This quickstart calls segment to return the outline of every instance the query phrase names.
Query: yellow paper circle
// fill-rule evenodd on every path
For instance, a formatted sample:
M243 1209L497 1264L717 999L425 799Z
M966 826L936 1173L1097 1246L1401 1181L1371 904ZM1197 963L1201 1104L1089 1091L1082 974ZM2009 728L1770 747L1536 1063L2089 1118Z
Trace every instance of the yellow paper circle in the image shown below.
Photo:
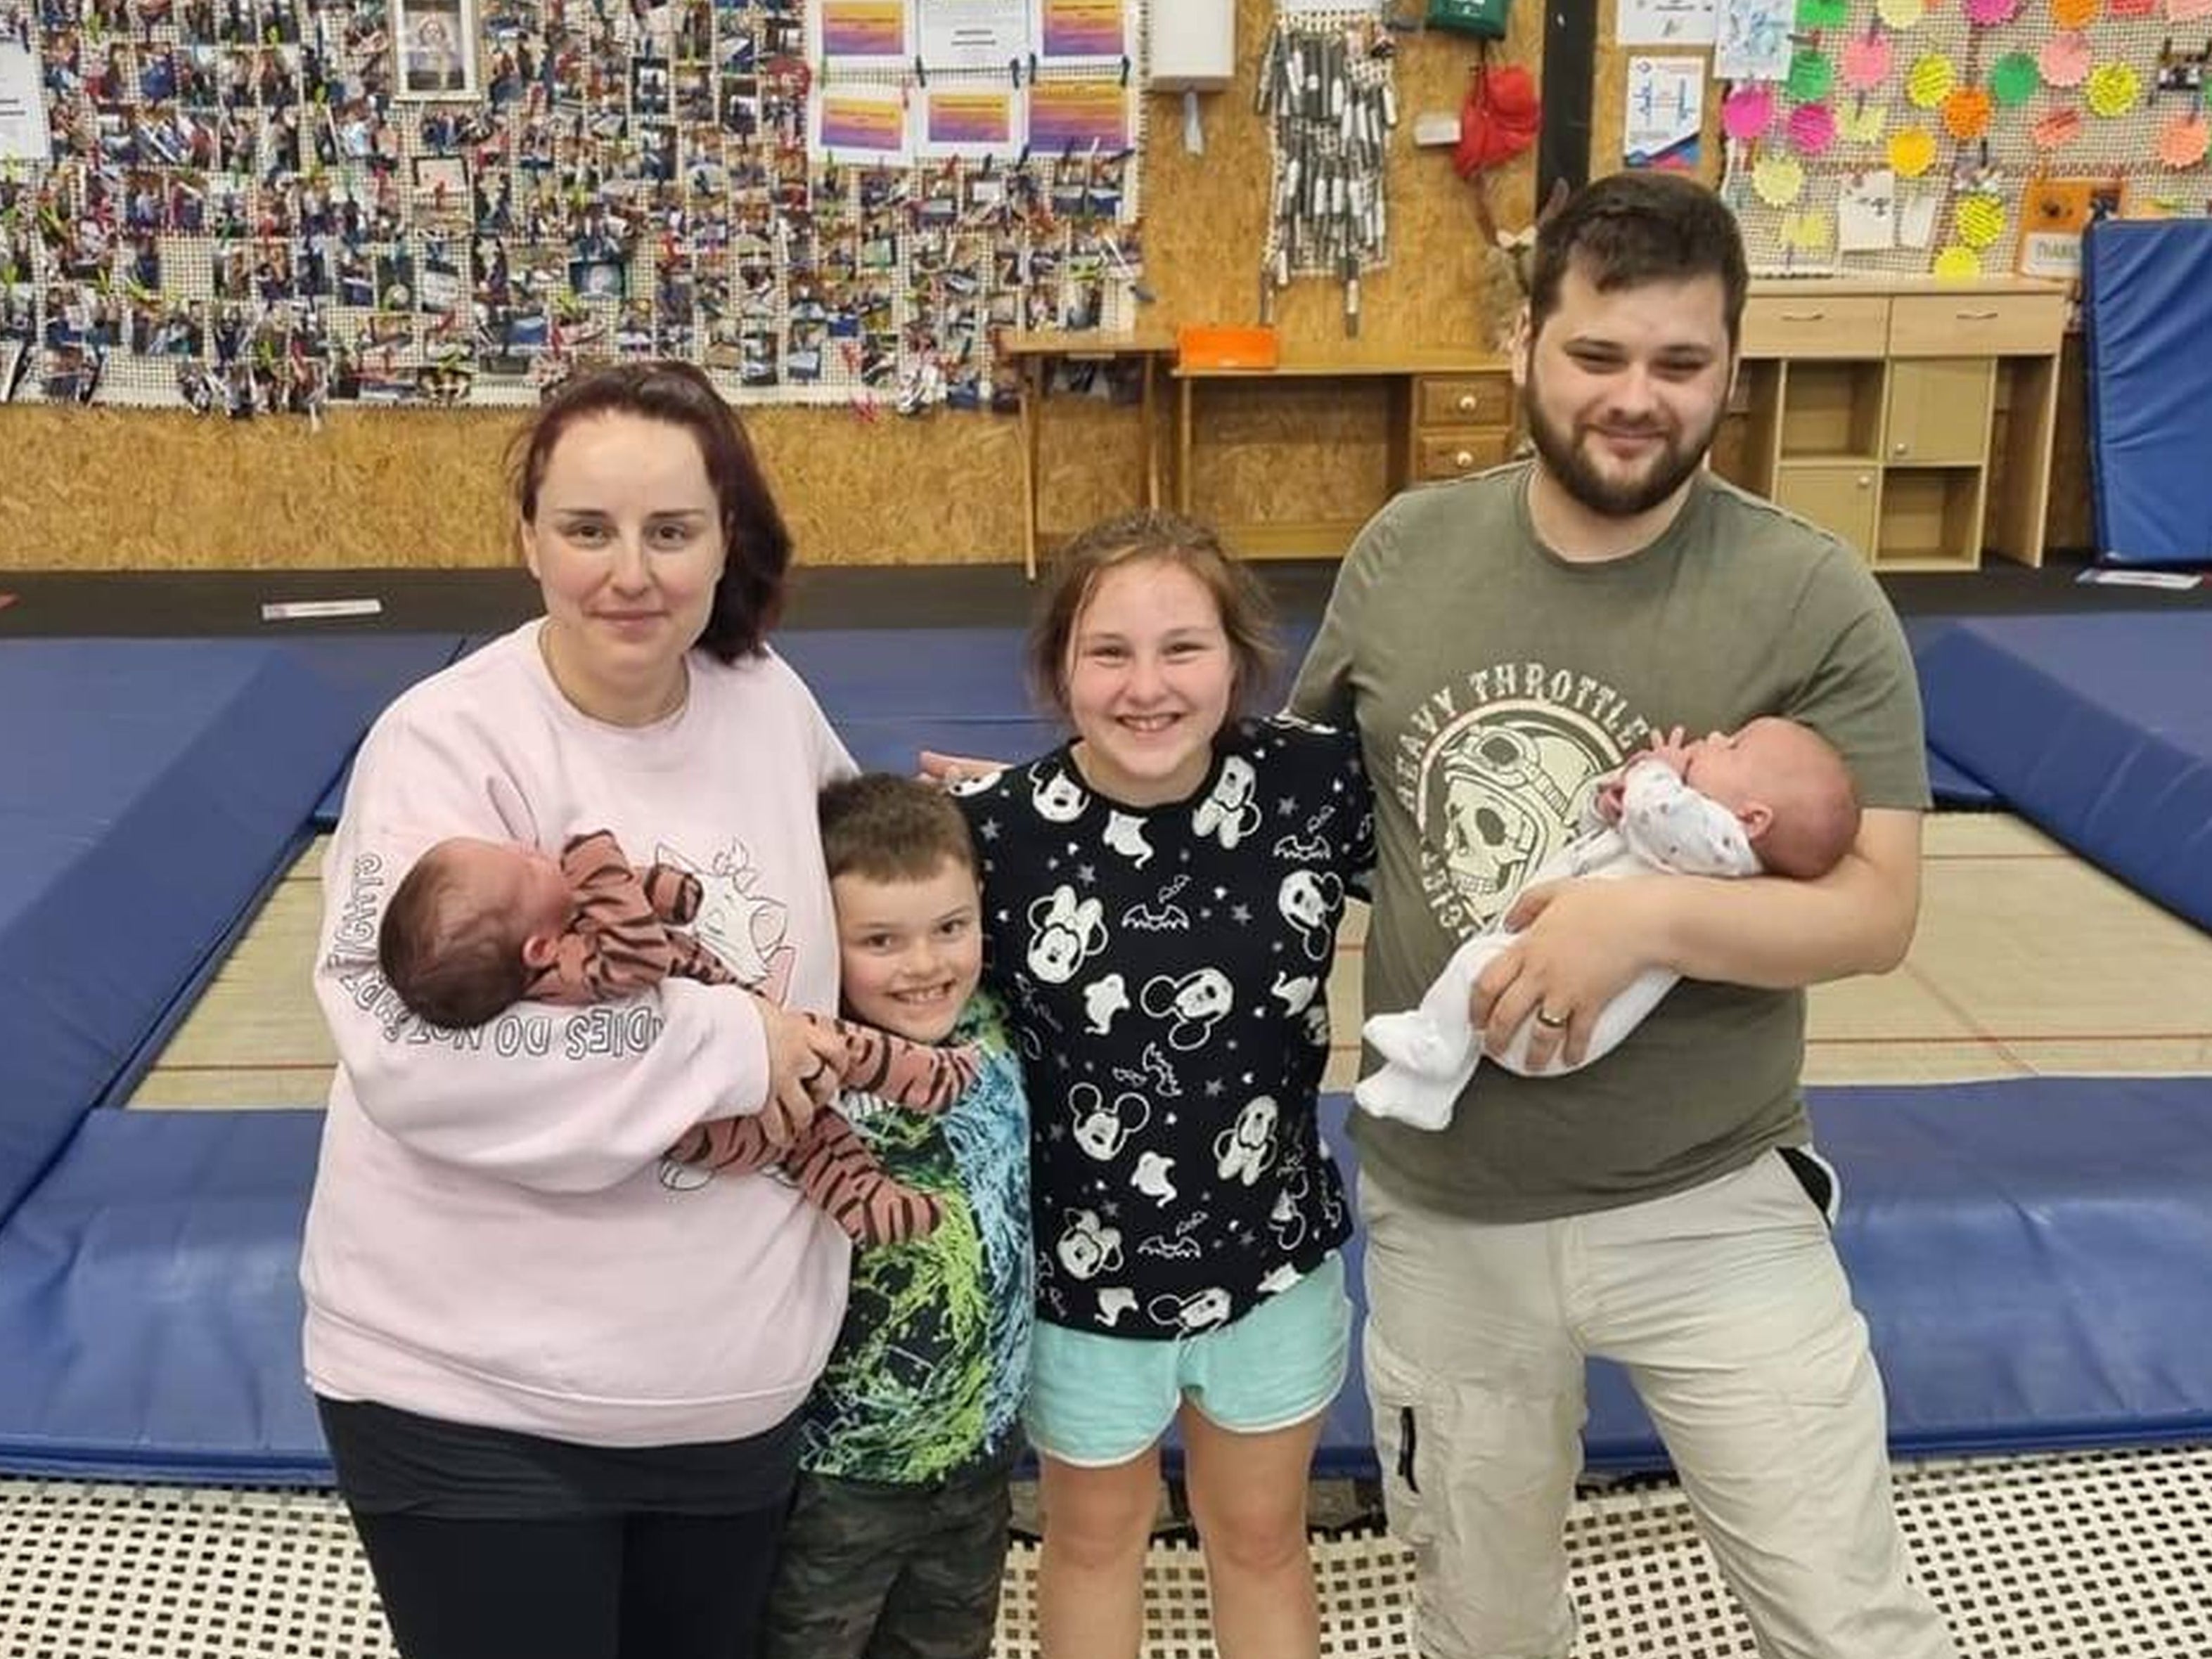
M1920 58L1912 65L1906 81L1907 95L1913 104L1923 108L1931 108L1942 103L1957 84L1955 70L1949 58L1941 53L1931 53Z
M1959 240L1970 248L1981 249L1995 244L2003 234L2006 218L2001 201L1994 196L1978 193L1962 196L1956 204L1955 216Z
M1836 118L1838 134L1848 142L1870 143L1880 141L1886 129L1888 109L1887 104L1870 102L1862 106L1854 101L1837 107Z
M2140 76L2130 65L2118 62L2110 62L2100 65L2089 76L2085 92L2086 100L2093 113L2109 119L2125 114L2135 106L2141 92Z
M1881 21L1893 31L1904 31L1911 28L1920 21L1925 12L1925 0L1878 0L1877 9Z
M1891 167L1899 176L1907 179L1917 178L1926 173L1936 159L1936 147L1933 136L1923 128L1906 128L1893 133L1888 141L1887 152Z
M1781 240L1786 246L1807 252L1816 252L1830 246L1832 234L1829 216L1824 210L1812 210L1786 216L1781 228Z
M1934 264L1933 273L1938 278L1948 280L1971 280L1981 275L1981 262L1978 255L1970 248L1954 245L1946 247L1939 253Z
M2095 20L2100 9L2100 0L2051 0L2051 11L2053 22L2061 30L2079 30Z
M1765 156L1753 168L1753 185L1759 198L1770 207L1787 207L1800 198L1806 177L1802 164L1792 155L1782 155Z
M2175 118L2162 129L2157 140L2160 160L2169 168L2179 169L2192 167L2203 161L2212 144L2212 128L2202 115L2191 115Z

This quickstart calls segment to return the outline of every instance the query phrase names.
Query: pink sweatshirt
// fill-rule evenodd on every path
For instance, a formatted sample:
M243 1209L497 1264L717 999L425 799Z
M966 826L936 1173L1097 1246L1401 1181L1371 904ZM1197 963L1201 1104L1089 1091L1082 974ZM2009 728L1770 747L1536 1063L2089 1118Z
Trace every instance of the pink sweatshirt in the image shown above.
M325 915L314 988L339 1054L304 1248L307 1374L316 1391L469 1423L612 1447L732 1439L768 1429L800 1406L842 1321L849 1256L844 1235L793 1189L768 1176L664 1178L659 1154L696 1121L758 1110L768 1083L763 1027L743 989L677 979L623 1001L579 1008L525 1002L475 1032L440 1032L414 1019L380 979L374 954L381 905L417 854L449 835L520 840L556 853L572 833L605 826L641 857L691 867L707 890L696 928L743 980L799 1008L836 1011L836 938L817 829L816 790L854 767L805 686L777 657L724 666L695 652L685 708L649 728L611 727L580 714L558 693L542 664L533 622L403 695L365 740L325 868Z

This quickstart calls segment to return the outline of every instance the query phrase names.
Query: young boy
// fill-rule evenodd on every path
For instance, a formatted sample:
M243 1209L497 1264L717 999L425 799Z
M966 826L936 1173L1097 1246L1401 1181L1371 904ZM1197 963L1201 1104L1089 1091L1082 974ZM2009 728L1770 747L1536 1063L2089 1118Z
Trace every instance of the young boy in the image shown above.
M872 774L830 786L821 798L822 838L836 911L845 1013L916 1042L974 1044L980 1073L949 1112L933 1117L878 1109L848 1092L840 1104L891 1176L938 1200L943 1220L927 1237L856 1251L845 1324L803 1419L800 1481L769 1602L766 1659L855 1659L893 1654L940 1659L988 1659L1008 1537L1010 1470L1018 1452L1018 1416L1026 1384L1034 1292L1028 1186L1028 1124L1018 1066L994 1003L976 994L982 946L976 859L962 812L939 789L909 779Z

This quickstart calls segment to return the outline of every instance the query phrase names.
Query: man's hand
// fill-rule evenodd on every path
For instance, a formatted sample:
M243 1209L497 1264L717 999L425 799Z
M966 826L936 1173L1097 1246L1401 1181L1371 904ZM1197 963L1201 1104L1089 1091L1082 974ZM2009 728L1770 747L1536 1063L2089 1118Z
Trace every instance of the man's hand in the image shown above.
M1584 1060L1598 1013L1656 958L1643 945L1668 878L1633 878L1616 881L1566 880L1547 883L1521 894L1504 920L1504 927L1518 936L1478 975L1470 1000L1469 1018L1493 1056L1505 1053L1525 1022L1534 1021L1527 1047L1527 1068L1532 1074L1547 1069L1556 1058L1572 1066Z

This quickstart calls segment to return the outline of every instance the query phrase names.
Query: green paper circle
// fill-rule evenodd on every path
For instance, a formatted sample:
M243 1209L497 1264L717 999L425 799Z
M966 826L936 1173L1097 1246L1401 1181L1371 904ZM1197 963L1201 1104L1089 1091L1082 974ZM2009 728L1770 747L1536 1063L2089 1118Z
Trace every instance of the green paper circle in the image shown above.
M1994 104L2003 108L2014 107L2028 100L2041 86L2041 76L2033 57L2027 52L2013 52L1999 59L1991 68L1988 87Z
M1826 27L1842 27L1848 21L1849 0L1797 0L1796 13L1796 26L1802 30Z
M1832 85L1834 72L1832 63L1824 52L1808 50L1794 54L1788 74L1787 87L1790 96L1797 102L1819 101L1827 97Z

